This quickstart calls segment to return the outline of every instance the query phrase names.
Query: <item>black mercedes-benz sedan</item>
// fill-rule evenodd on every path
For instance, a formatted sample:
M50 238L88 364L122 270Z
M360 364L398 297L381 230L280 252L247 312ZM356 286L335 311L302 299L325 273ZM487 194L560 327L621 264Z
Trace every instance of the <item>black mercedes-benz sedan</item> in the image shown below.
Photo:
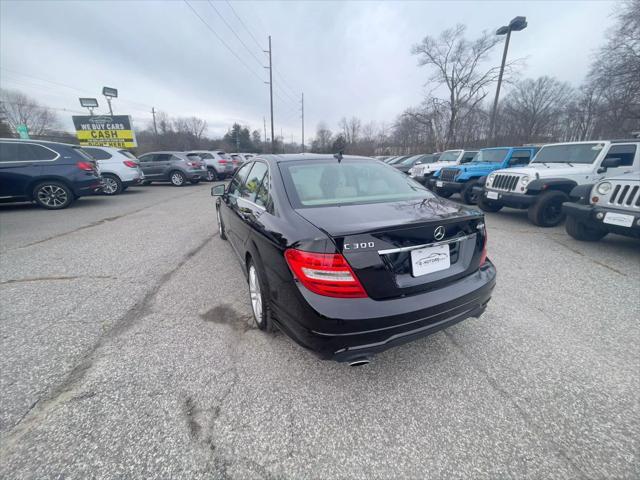
M227 185L213 186L220 237L228 241L241 263L248 280L252 308L258 328L268 330L276 326L296 341L324 358L356 364L365 364L373 354L445 328L469 317L479 317L485 310L495 284L496 269L486 256L487 237L483 214L478 210L440 198L393 167L370 158L336 155L297 154L260 156L243 165Z

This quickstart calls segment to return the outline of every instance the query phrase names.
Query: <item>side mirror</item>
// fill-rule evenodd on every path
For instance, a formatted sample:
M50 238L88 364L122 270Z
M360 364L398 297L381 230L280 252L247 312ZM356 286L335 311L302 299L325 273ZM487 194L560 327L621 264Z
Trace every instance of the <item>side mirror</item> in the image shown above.
M218 184L220 185L213 186L211 189L211 196L222 196L225 194L226 186L225 184Z
M618 157L612 157L610 158L605 158L602 162L600 166L597 171L598 173L602 173L606 172L608 168L614 168L620 166L622 159Z
M417 161L416 163L415 161L415 165L419 165L423 163L421 161Z

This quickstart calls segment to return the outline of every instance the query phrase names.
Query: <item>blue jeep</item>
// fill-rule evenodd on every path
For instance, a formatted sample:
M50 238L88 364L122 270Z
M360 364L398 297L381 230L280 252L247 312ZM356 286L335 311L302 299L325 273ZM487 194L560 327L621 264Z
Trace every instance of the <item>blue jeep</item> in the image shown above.
M473 186L482 186L479 181L495 170L525 165L531 161L539 147L498 147L481 149L471 162L462 165L443 168L430 178L429 186L439 195L446 198L458 192L466 204L473 204L477 203L479 188L474 191Z

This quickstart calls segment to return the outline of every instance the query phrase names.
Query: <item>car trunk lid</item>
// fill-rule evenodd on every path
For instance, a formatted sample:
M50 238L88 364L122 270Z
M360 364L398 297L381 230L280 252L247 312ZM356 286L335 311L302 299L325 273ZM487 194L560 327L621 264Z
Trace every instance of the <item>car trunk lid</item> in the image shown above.
M376 299L390 298L417 293L432 289L466 275L477 268L484 240L484 225L482 213L435 197L422 200L298 209L298 213L328 235L333 241L338 252L344 255L370 297ZM449 267L431 271L430 262L440 256L449 258ZM423 261L422 265L415 265L419 261Z

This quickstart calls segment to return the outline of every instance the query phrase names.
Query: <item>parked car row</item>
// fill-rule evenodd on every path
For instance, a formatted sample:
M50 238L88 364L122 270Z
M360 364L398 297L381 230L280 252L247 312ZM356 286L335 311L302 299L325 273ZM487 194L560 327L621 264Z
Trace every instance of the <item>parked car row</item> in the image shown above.
M109 147L83 147L55 142L17 139L0 139L0 203L31 201L46 209L64 209L82 196L100 193L107 195L118 195L132 185L156 182L169 182L177 187L188 183L197 184L202 180L213 181L229 177L245 162L252 158L254 154L240 153L229 155L223 151L162 151L145 153L138 158L127 150Z
M421 158L403 157L384 160L395 167L413 159L418 161L406 172L412 177L446 199L457 193L467 205L477 204L485 212L498 212L504 207L527 210L529 220L537 226L550 227L560 224L567 218L566 229L571 236L580 240L597 240L612 232L638 237L640 233L640 140L624 140L571 142L545 145L541 147L527 146L486 148L478 151L452 150L441 153L438 162L430 161L428 154Z

